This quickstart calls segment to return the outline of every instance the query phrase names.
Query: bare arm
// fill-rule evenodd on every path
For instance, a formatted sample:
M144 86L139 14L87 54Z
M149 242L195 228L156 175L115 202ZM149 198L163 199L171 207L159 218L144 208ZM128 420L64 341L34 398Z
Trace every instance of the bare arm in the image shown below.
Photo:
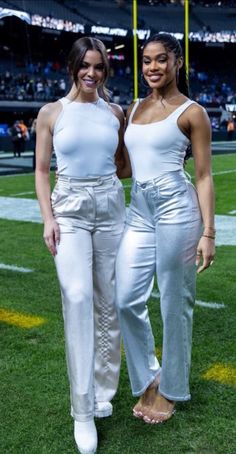
M55 106L55 104L49 104L43 107L40 111L37 120L37 129L36 152L36 170L35 175L36 191L40 206L41 212L44 222L44 239L47 246L51 253L54 255L56 254L56 245L59 241L60 234L59 233L59 227L53 216L51 205L50 170L50 165L52 150L52 129L53 119L57 113L59 107Z
M124 114L121 108L117 105L116 104L112 104L112 109L115 115L116 115L120 122L119 135L119 142L115 156L115 162L117 169L117 175L120 179L124 178L128 178L131 177L131 167L129 158L128 153L125 147L124 142L124 135L125 123Z
M191 140L195 167L196 187L198 195L199 203L203 221L204 229L203 234L199 242L197 250L198 251L197 264L199 267L201 255L202 256L203 262L198 269L199 273L208 267L213 259L215 254L215 244L214 239L215 235L214 216L215 207L213 181L211 171L211 127L209 118L204 109L199 106L195 106L191 109L190 116Z

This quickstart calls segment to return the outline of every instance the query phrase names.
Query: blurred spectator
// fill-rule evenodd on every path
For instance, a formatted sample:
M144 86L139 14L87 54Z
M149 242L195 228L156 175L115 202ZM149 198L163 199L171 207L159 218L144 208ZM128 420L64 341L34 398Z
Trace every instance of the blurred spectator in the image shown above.
M25 148L25 140L23 136L23 132L21 126L20 127L20 122L21 121L17 120L9 131L12 138L12 141L14 154L15 158L16 156L20 157Z
M114 103L119 104L120 100L120 90L115 86L114 86L112 94L112 96Z
M35 152L36 140L36 122L37 122L36 118L34 119L33 120L30 129L30 137L32 142L33 148L33 160L32 164L33 170L35 170L36 164L36 156Z
M60 79L59 84L59 96L61 97L65 95L66 89L66 84L64 79Z
M127 78L130 78L131 76L131 71L132 73L131 68L128 64L125 69L125 74Z
M19 123L18 122L20 129L21 127L22 134L24 141L26 141L30 139L30 137L28 129L23 120L20 120Z
M235 129L234 120L232 119L230 119L227 124L227 140L233 140L234 131Z
M20 66L25 69L25 73L17 67L15 68L6 61L0 74L0 100L9 100L50 102L64 96L70 83L69 77L66 74L66 66L61 65L59 61L55 59L54 61L47 61L43 62L37 61L26 62ZM192 62L189 70L191 97L207 108L222 108L226 111L225 104L236 104L236 92L235 80L233 73L224 69L220 72L209 69L203 68L199 70L197 62ZM112 61L112 65L110 71L110 81L109 88L112 94L113 101L120 103L125 106L132 102L133 96L133 79L132 68L127 60L121 61ZM214 129L218 129L222 126L226 127L228 118L225 113L223 126L221 120L218 128L216 121L212 119ZM146 90L140 83L139 90L139 97L146 97ZM11 67L11 72L6 68Z
M110 68L110 78L113 78L115 76L115 72L113 67L111 65Z

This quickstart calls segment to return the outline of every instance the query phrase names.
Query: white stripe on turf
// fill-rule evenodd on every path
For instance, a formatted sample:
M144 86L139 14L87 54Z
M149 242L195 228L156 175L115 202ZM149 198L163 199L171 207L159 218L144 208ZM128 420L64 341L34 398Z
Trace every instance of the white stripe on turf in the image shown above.
M31 194L35 194L35 192L33 191L29 191L27 192L23 192L14 194L10 194L10 197L19 196Z
M160 293L156 291L153 291L151 294L152 297L155 298L160 298Z
M34 199L19 198L7 197L0 197L0 203L1 209L0 214L0 218L11 220L31 222L42 223L42 220L39 207L38 201Z
M221 246L226 245L235 246L236 244L236 218L235 216L217 215L215 216L216 226L216 246Z
M223 303L209 302L205 302L200 300L196 300L195 303L196 305L208 308L218 309L225 308L225 305ZM160 296L159 292L153 291L151 294L152 297L159 300Z
M219 309L227 307L224 305L226 304L221 303L211 302L205 302L200 300L196 300L195 303L196 305L208 308Z
M232 170L221 171L217 172L213 172L212 175L214 176L226 174L235 173L236 171L236 169L232 169Z
M7 197L0 197L0 218L4 219L29 222L42 223L42 219L40 213L38 201L34 199L19 198ZM236 216L219 215L215 215L216 223L216 228L217 232L216 237L216 245L218 246L227 245L236 246Z
M0 269L3 269L13 271L24 273L28 273L33 272L33 270L28 268L20 267L19 267L15 265L8 265L1 263L0 264Z

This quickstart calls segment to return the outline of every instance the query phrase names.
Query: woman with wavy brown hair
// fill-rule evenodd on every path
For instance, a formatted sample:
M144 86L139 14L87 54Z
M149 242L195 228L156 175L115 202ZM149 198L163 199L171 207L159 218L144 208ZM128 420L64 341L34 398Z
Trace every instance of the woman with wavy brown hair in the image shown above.
M44 223L44 239L47 247L54 257L61 290L65 331L66 351L71 399L71 413L74 420L74 434L77 447L81 454L94 454L97 447L97 435L94 417L106 417L112 414L111 400L117 390L120 366L120 334L115 303L115 290L114 286L115 260L124 226L125 210L123 187L117 176L126 176L123 169L125 162L122 145L124 117L120 106L109 103L105 82L108 76L109 66L105 46L99 39L84 37L75 42L69 55L68 66L73 82L71 90L65 97L41 108L37 121L36 172L36 188ZM50 161L53 147L57 158L58 181L51 195L49 179Z

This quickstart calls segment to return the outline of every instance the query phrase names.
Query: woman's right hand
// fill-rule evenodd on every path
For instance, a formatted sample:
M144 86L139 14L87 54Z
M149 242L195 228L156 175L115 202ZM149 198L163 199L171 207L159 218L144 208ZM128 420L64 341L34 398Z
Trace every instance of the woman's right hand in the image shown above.
M60 231L59 226L55 219L53 218L44 222L44 232L43 237L46 245L48 249L54 257L57 253L57 248L56 248L60 241Z

